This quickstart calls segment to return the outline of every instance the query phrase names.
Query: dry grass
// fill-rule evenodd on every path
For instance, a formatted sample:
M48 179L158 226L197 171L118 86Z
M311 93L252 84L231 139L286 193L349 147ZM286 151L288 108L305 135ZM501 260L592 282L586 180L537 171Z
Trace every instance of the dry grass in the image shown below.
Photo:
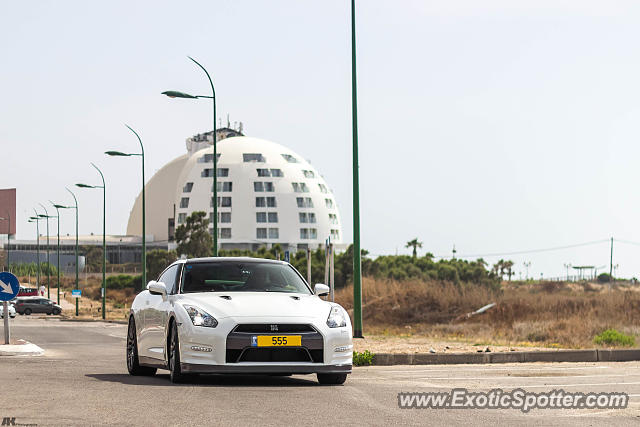
M363 279L363 318L366 333L381 334L422 335L437 338L455 339L478 343L572 348L593 347L593 337L607 328L613 328L634 336L640 335L640 292L633 288L616 287L612 291L595 284L579 286L555 282L548 282L534 285L508 286L496 293L477 286L458 286L448 283L412 281L400 282ZM348 309L352 309L353 293L352 286L336 291L336 300ZM461 321L459 317L492 302L498 304L484 314Z

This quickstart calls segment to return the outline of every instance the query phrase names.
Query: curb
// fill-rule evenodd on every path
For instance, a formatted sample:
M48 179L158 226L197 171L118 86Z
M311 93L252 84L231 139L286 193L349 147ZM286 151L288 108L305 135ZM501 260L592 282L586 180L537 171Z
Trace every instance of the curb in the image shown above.
M128 322L124 320L113 320L91 319L86 319L66 318L60 318L59 320L62 322L101 322L105 323L124 324L128 324Z
M38 346L30 342L26 342L26 344L12 345L0 345L0 357L5 356L36 356L44 354L44 350Z
M640 349L622 350L606 350L592 349L590 350L568 350L500 353L451 353L447 354L415 353L403 353L399 354L379 353L373 356L373 365L383 366L398 365L429 365L452 364L480 364L505 363L552 362L612 362L635 361L640 360Z

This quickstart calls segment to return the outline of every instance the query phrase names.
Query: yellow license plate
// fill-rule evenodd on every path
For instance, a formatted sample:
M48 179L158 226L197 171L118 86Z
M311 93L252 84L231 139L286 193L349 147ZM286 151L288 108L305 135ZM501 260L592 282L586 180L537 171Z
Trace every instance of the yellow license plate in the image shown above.
M301 346L301 336L289 335L282 336L257 336L257 347L272 347L295 346Z

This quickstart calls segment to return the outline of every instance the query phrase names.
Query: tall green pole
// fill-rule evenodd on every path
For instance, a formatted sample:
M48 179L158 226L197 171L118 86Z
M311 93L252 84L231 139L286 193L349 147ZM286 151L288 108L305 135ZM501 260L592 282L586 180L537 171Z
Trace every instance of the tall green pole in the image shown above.
M69 193L73 196L75 203L74 207L76 216L76 231L75 254L75 267L76 272L75 289L78 290L79 288L79 267L78 262L79 258L78 253L78 206L77 199L74 193L70 189L66 188ZM75 297L75 315L78 316L79 314L79 298Z
M205 68L193 58L188 57L204 71L209 81L212 90L213 112L213 256L218 257L218 210L217 187L217 138L216 115L216 102L215 89L211 77Z
M40 280L41 271L40 262L40 256L39 252L40 248L39 241L39 222L41 219L38 215L38 214L35 208L33 209L35 214L34 218L32 219L36 222L37 238L37 284L38 292L39 294Z
M50 252L49 229L49 218L48 213L45 206L43 204L39 203L41 207L45 210L45 214L47 227L47 247L46 251L47 255L47 298L50 299L50 280L51 282L50 273Z
M102 318L106 320L106 315L105 311L106 305L106 186L103 174L99 168L95 164L91 163L94 168L98 171L101 177L103 183L102 187L103 191L103 257L102 280Z
M57 230L57 304L60 305L60 221L59 210L56 206Z
M360 225L359 198L359 175L358 152L357 104L356 54L355 12L355 0L351 0L351 33L352 55L352 117L353 139L353 225L354 241L353 245L354 297L354 327L353 334L354 338L363 338L362 331L362 303L361 288L362 284L361 271Z

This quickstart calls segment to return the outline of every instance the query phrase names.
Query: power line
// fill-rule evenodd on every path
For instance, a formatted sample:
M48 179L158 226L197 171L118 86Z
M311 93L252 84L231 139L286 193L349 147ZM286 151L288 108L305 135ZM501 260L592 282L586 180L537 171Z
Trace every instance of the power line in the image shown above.
M585 246L589 246L603 243L611 241L608 239L601 239L603 240L592 241L583 243L561 246L538 249L524 250L508 252L498 253L475 254L461 255L457 255L458 258L478 258L500 256L518 255L525 254L545 252L568 249ZM433 258L448 258L451 256L436 256Z

